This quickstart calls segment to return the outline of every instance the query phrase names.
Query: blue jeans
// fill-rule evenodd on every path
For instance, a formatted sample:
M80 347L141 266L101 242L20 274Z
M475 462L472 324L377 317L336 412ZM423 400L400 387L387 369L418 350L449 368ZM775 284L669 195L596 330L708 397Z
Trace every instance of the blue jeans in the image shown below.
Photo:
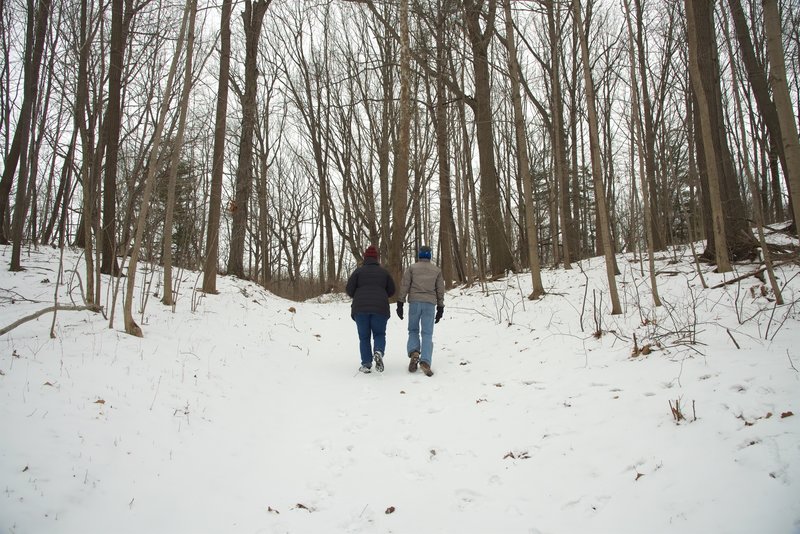
M433 347L433 334L435 314L435 305L427 302L409 302L407 354L416 351L420 353L420 361L431 364Z
M358 313L353 316L354 321L356 322L360 345L361 364L367 367L371 367L373 358L372 338L374 338L374 351L379 351L384 354L386 342L386 328L388 317L382 315L370 313Z

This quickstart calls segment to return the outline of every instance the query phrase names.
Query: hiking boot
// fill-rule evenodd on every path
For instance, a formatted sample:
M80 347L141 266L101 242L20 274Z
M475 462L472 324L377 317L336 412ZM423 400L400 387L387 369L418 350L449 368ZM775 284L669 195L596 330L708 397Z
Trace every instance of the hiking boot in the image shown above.
M419 360L419 352L415 351L411 352L409 356L410 360L408 368L408 371L412 373L417 371Z
M384 370L383 355L381 351L375 351L374 354L374 358L376 369L379 372L383 372Z
M363 365L357 370L360 372L366 374L371 373L371 368L364 365Z
M419 365L419 366L422 370L426 376L430 377L434 374L430 367L430 364L426 362L420 360Z

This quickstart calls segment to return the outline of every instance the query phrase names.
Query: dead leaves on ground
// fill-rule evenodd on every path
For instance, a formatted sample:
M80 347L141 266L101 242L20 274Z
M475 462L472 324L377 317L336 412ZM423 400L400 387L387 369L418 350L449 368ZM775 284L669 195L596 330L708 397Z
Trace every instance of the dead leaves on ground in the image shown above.
M509 451L503 458L504 459L517 459L521 460L530 459L529 453L526 451L519 452L515 453L513 451Z
M295 510L304 510L310 513L314 512L316 510L312 507L310 507L302 503L297 503L290 509ZM270 506L267 507L267 512L276 515L280 515L280 511ZM393 506L389 506L384 513L388 515L394 513L397 509Z
M763 416L759 416L749 420L742 414L737 415L736 418L742 420L747 428L748 427L755 425L756 422L763 419L769 419L773 417L773 412L768 412ZM785 412L781 412L780 418L784 419L788 417L794 416L793 411L787 411Z

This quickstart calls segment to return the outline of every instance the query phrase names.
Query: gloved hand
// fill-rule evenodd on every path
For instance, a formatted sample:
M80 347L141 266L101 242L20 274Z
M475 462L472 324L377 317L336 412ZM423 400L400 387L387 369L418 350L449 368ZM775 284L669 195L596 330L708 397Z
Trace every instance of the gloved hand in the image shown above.
M403 312L404 303L399 301L397 303L396 313L401 320L404 318L404 310Z
M435 317L435 323L438 323L441 319L443 315L444 311L444 307L443 305L439 305L438 307L437 305L437 311Z

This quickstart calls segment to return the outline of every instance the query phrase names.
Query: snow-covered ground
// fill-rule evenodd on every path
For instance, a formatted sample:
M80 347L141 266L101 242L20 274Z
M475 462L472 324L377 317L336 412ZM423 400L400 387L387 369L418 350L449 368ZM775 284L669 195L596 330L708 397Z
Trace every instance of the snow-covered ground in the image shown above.
M137 315L144 339L124 334L120 302L112 329L104 315L70 310L58 313L54 340L49 337L51 313L0 336L0 533L652 533L800 533L800 269L792 263L778 269L786 305L777 307L755 277L716 289L703 289L688 255L659 254L659 290L665 306L653 308L648 279L631 256L620 256L618 281L624 314L610 316L604 263L598 258L542 274L549 294L539 301L528 301L530 277L522 273L486 286L454 289L447 294L445 317L435 328L434 377L407 373L405 326L394 314L389 322L385 373L360 374L356 331L345 296L297 304L277 297L251 283L221 276L218 296L200 296L198 273L184 273L175 311L159 303L159 277L137 276L138 284L149 284L147 304ZM43 247L23 256L24 273L0 269L0 328L52 304L59 252ZM80 304L79 256L68 251L59 302ZM638 348L651 343L653 352L632 357L635 334ZM709 286L725 279L703 266ZM11 248L0 248L0 261L8 266ZM109 302L109 279L103 278L103 302ZM676 423L670 404L686 418ZM737 265L739 275L755 266Z

